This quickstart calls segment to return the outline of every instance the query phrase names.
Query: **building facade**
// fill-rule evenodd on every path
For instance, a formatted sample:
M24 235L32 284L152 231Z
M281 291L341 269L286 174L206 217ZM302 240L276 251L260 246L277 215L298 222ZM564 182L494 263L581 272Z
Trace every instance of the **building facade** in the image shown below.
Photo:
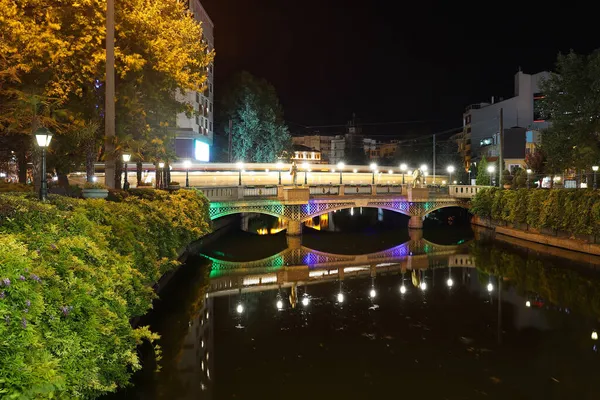
M539 105L544 97L539 86L543 80L549 77L549 72L544 71L536 74L526 74L521 71L514 75L514 96L508 99L495 102L493 96L490 102L485 102L469 105L463 115L463 132L455 137L459 146L459 150L465 162L465 170L469 169L472 163L477 161L483 157L498 157L498 134L500 127L500 111L502 108L504 129L515 127L520 127L535 133L528 136L531 141L528 148L533 149L540 139L539 131L548 127L549 122L539 113Z
M292 137L292 141L294 145L304 146L309 148L320 153L321 161L324 163L328 163L330 158L331 148L331 143L334 136L327 136L316 134L312 135Z
M175 143L175 150L178 157L203 162L210 162L210 155L213 142L214 130L214 67L212 63L207 70L206 88L204 92L187 91L184 95L178 94L179 100L192 104L195 113L189 118L185 113L178 114L176 119L177 127ZM207 42L209 51L214 50L214 25L199 0L189 0L189 8L198 22L202 23L203 37L197 39Z

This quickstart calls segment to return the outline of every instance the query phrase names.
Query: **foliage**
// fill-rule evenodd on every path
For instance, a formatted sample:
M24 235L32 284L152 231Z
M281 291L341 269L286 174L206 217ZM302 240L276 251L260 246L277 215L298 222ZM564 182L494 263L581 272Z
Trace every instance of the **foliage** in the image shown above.
M600 107L600 99L597 95L597 89L600 85L600 52L596 51L589 55L578 55L573 52L558 55L556 73L551 75L541 86L545 96L541 108L543 113L552 118L552 125L542 134L542 148L547 158L546 165L549 173L559 173L569 168L586 169L595 164L600 158L599 136L600 128L600 116L597 111Z
M223 112L222 118L224 122L232 121L232 152L234 161L255 162L273 162L284 153L290 153L292 141L283 119L283 113L274 87L266 81L255 77L247 72L242 72L236 76L225 92L221 100Z
M84 189L107 189L107 188L103 183L99 182L85 182L83 186Z
M131 318L142 315L148 310L155 295L151 287L164 273L177 265L178 250L210 230L207 200L192 191L182 191L175 194L161 193L158 202L131 197L119 202L75 199L51 195L49 202L43 203L21 195L0 195L0 339L0 393L3 398L93 398L127 384L132 372L140 368L136 347L140 340L157 338L144 327L133 329L129 322Z
M479 185L484 185L489 186L490 184L490 174L487 172L488 162L485 156L483 156L477 166L476 184Z
M472 212L476 215L482 217L510 223L527 224L533 228L538 229L542 228L566 232L573 235L600 235L600 193L594 190L568 189L541 190L537 189L503 190L495 188L487 188L479 191L472 201Z
M513 177L510 172L506 169L502 171L502 183L505 184L511 184L513 180Z
M0 134L29 134L39 126L47 127L57 134L49 150L48 166L64 173L85 162L90 179L90 167L99 155L102 142L100 124L103 114L105 55L104 45L106 0L67 1L59 0L0 0L0 112ZM117 131L115 157L125 149L140 159L155 160L158 156L167 159L173 156L171 148L175 115L180 112L191 114L195 112L182 94L183 90L205 91L208 66L213 62L214 54L202 38L202 26L194 18L184 2L173 0L150 2L146 0L124 0L115 2L115 42Z
M529 169L533 172L537 174L543 174L545 170L546 157L543 149L536 146L536 148L534 152L527 153L525 157L525 163Z
M527 173L525 169L518 167L520 168L516 168L513 172L513 184L518 188L522 188L526 187L528 178Z
M0 182L0 193L21 192L31 192L33 191L33 187L31 185L27 185L19 183L14 183Z

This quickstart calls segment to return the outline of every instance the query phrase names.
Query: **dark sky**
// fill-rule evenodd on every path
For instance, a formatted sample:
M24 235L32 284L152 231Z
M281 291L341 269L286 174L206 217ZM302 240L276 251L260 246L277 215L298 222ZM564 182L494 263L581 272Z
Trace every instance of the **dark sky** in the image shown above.
M344 124L354 112L360 121L369 123L399 121L426 120L431 123L379 126L377 133L401 135L418 128L434 131L460 126L464 107L471 103L488 100L492 95L510 97L513 90L513 76L520 66L525 73L533 73L552 68L558 52L571 50L587 53L600 45L600 35L592 8L586 7L563 8L544 2L488 2L368 0L201 0L216 26L216 95L235 71L246 70L271 82L277 90L292 132L300 125Z

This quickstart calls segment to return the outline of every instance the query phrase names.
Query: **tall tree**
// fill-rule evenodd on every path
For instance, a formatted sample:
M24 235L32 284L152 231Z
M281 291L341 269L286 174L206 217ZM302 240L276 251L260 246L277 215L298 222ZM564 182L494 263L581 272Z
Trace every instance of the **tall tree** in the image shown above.
M291 152L291 137L283 119L283 112L274 87L266 81L255 77L247 72L242 72L236 75L222 97L221 102L223 113L221 117L223 126L232 121L232 159L249 162L273 162L287 152Z
M546 117L550 117L552 122L551 127L544 131L542 137L542 149L546 157L547 173L559 173L569 168L588 169L600 159L600 148L599 144L600 122L600 52L596 51L589 55L579 55L571 51L569 54L559 54L556 65L556 73L551 74L550 78L541 84L545 96L540 108Z

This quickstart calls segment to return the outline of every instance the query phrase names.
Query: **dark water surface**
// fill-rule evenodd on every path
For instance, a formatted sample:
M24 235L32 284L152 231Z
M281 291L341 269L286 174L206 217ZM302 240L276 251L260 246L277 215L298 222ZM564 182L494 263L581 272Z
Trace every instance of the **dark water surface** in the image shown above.
M203 251L208 258L200 256L190 258L144 322L162 335L161 372L154 372L154 354L143 348L145 369L135 377L135 386L118 394L117 398L141 399L379 399L414 397L424 399L600 399L600 360L594 333L600 329L600 259L498 237L493 240L483 232L472 232L468 226L427 227L422 234L374 223L367 228L356 226L337 231L307 229L301 239L287 241L284 233L264 237L244 232L233 233Z

